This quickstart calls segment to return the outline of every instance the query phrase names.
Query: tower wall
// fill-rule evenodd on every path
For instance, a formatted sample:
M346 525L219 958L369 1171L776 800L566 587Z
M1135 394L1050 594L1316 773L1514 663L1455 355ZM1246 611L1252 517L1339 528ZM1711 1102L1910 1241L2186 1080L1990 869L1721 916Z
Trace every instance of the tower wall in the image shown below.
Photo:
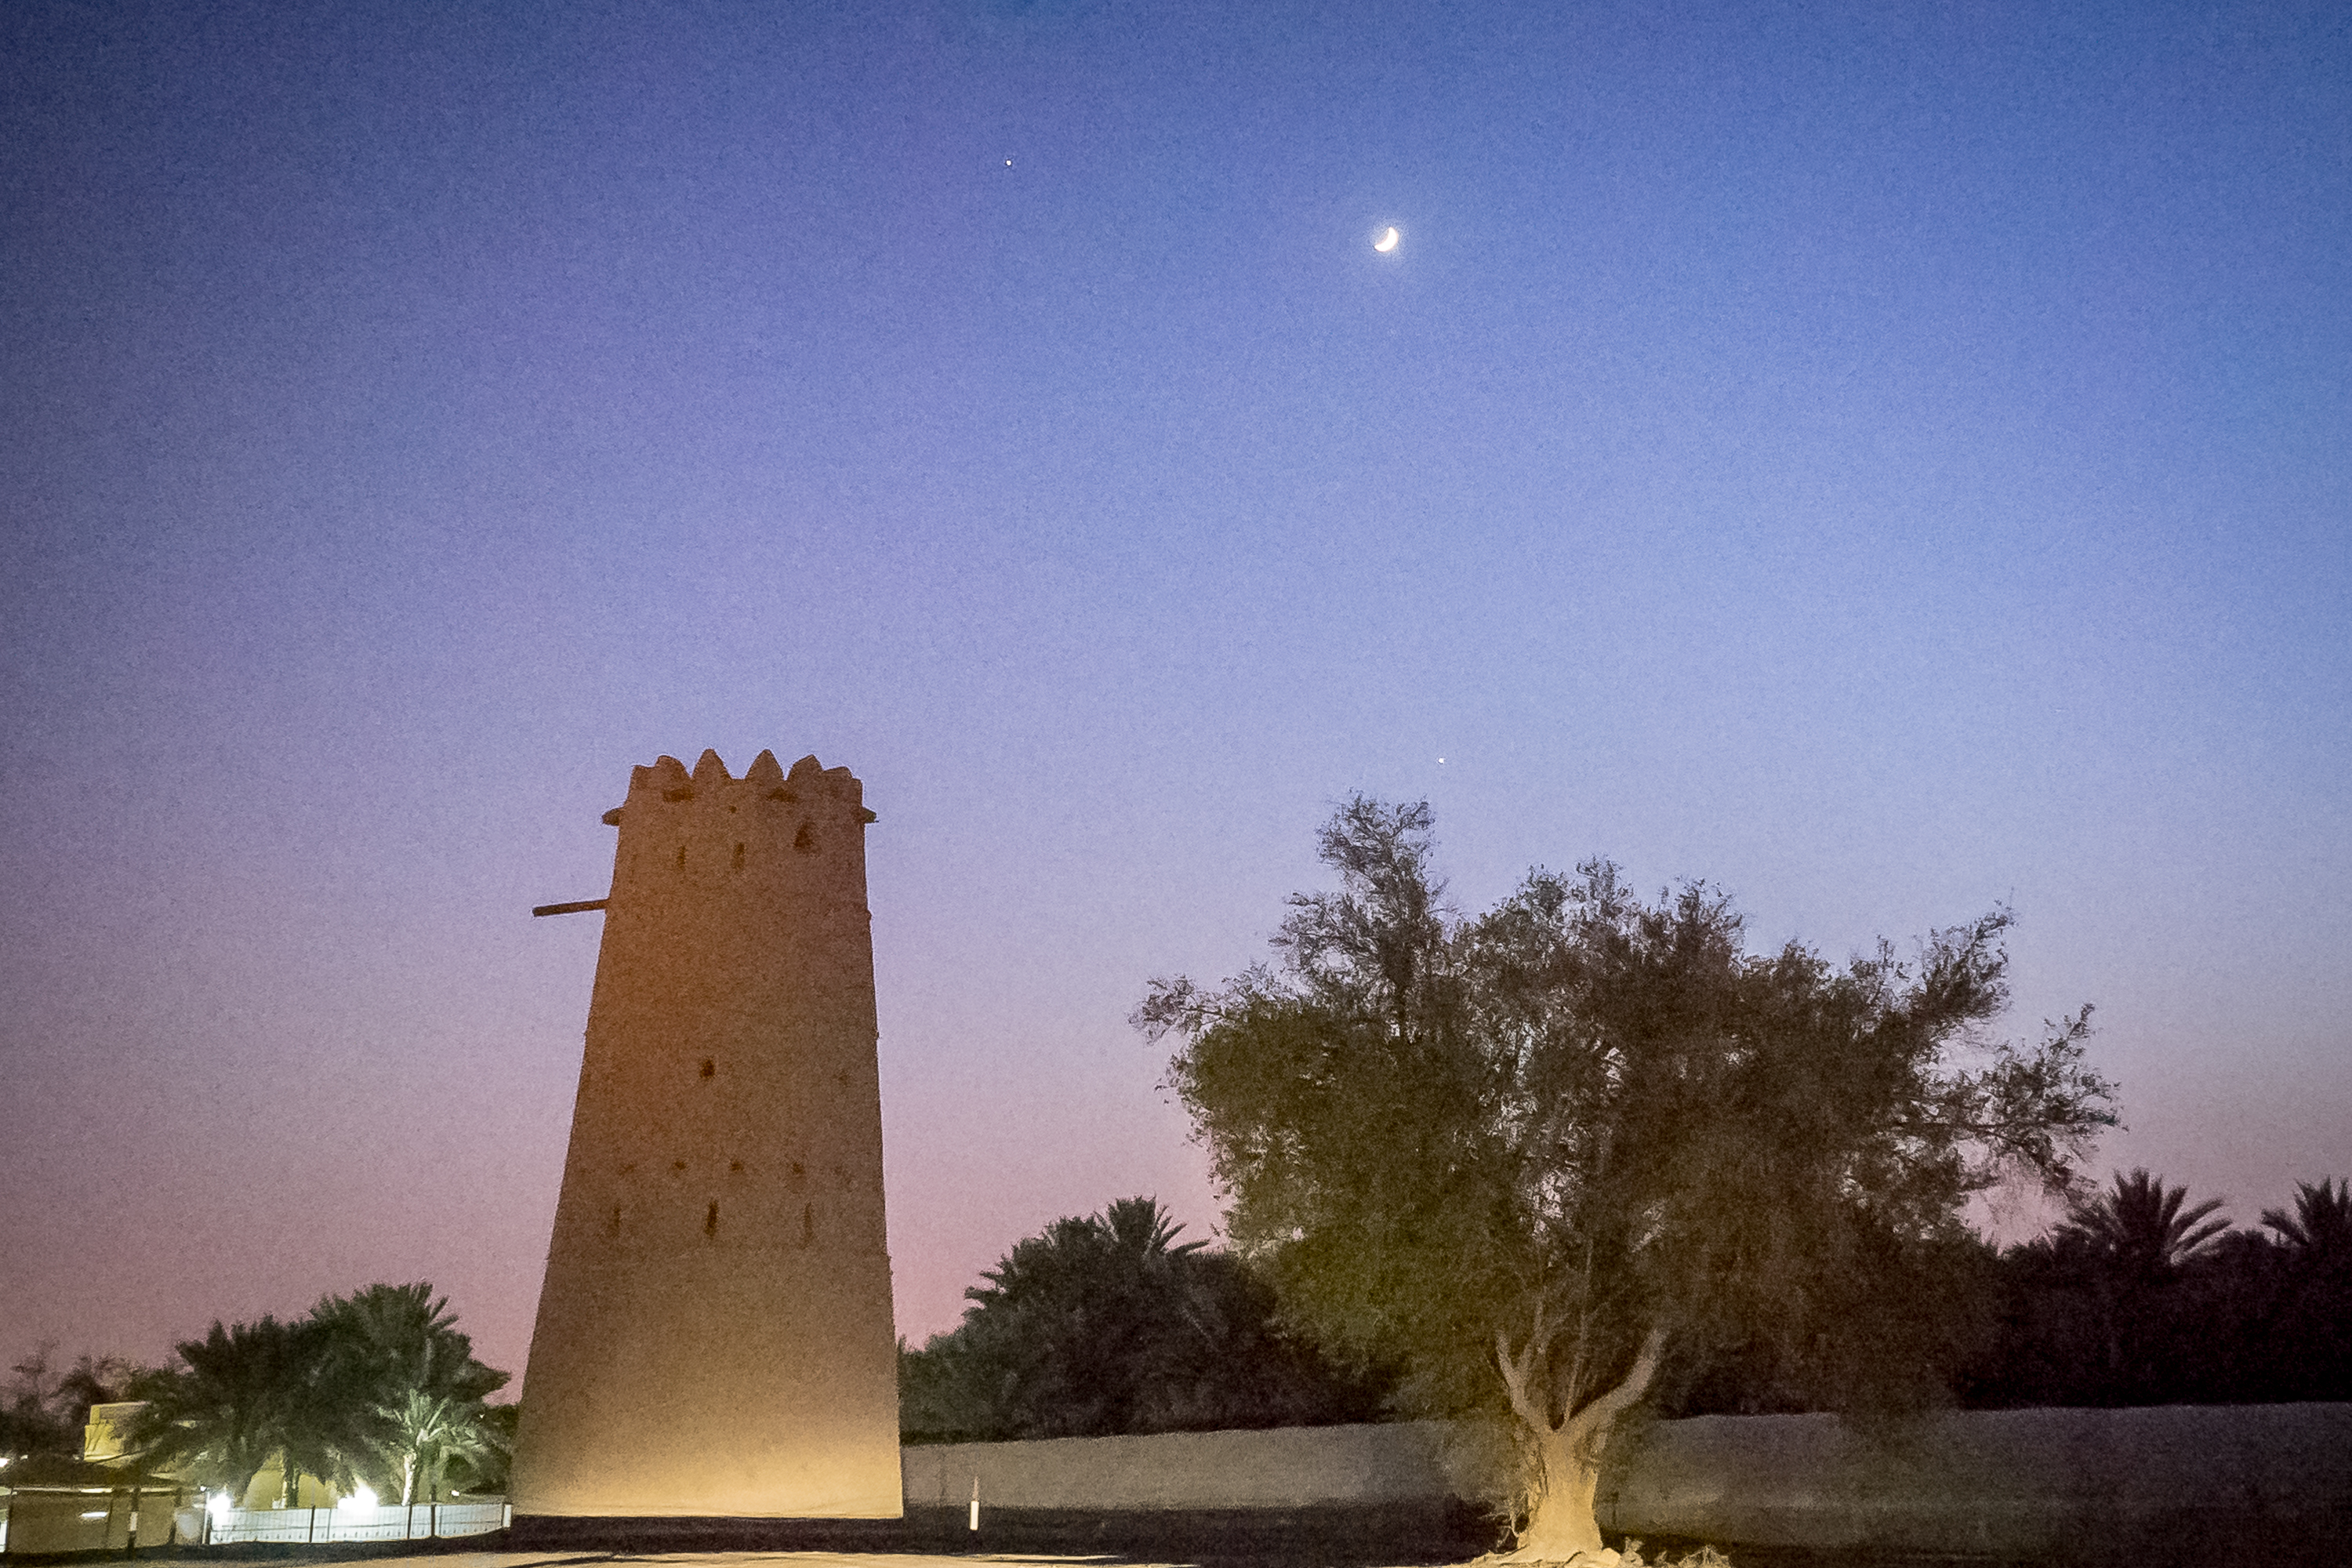
M901 1511L895 1347L884 1213L876 1014L860 781L806 756L787 775L767 752L738 781L707 751L691 775L672 757L635 770L624 805L567 1161L527 1371L510 1495L518 1515L898 1517Z

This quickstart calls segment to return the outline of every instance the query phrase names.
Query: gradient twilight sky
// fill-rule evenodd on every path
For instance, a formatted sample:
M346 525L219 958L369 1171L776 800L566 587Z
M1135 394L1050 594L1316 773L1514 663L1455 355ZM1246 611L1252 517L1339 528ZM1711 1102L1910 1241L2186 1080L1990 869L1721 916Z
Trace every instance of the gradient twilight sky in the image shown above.
M557 1189L601 920L530 920L532 903L601 896L631 764L813 752L866 780L898 1322L915 1340L952 1324L976 1272L1054 1216L1151 1192L1205 1236L1216 1204L1130 1010L1156 973L1220 978L1260 955L1291 890L1322 884L1313 831L1348 792L1431 800L1458 903L1483 909L1531 865L1612 854L1645 887L1702 875L1736 891L1765 944L1796 936L1837 954L2015 904L2016 1035L2089 999L2127 1122L2096 1168L2146 1163L2249 1223L2301 1181L2352 1173L2352 14L2340 5L950 5L16 4L0 12L0 1346L160 1355L214 1318L300 1312L322 1292L424 1277L449 1293L487 1358L520 1373Z

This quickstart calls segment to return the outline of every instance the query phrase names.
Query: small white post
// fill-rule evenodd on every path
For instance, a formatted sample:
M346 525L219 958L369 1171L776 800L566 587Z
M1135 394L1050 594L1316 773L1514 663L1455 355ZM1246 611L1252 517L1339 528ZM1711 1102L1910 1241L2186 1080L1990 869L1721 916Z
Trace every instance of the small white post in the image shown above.
M977 1531L980 1527L980 1479L975 1472L972 1481L972 1489L969 1516L969 1531Z

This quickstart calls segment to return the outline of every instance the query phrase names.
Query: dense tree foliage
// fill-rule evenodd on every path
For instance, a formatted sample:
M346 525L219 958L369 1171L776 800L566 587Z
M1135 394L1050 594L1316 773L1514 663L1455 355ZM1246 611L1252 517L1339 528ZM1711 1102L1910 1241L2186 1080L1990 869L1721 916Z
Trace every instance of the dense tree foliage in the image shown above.
M469 1337L457 1330L446 1298L435 1299L428 1284L377 1285L346 1297L327 1297L314 1309L313 1319L327 1330L332 1352L366 1389L377 1432L362 1471L383 1482L379 1493L404 1503L438 1495L454 1459L478 1465L491 1456L499 1433L484 1423L487 1397L505 1385L509 1376L474 1359Z
M1348 1376L1276 1324L1272 1289L1237 1258L1174 1239L1181 1230L1150 1197L1115 1201L1097 1215L1059 1219L1040 1235L1023 1240L966 1295L973 1302L958 1329L900 1354L901 1431L913 1441L1008 1439L1304 1425L1373 1418L1385 1386L1378 1376Z
M1998 1331L2005 1289L2000 1254L1971 1233L1948 1232L1927 1237L1878 1237L1871 1253L1857 1255L1845 1276L1820 1283L1818 1298L1825 1317L1802 1332L1769 1323L1667 1359L1654 1393L1654 1410L1660 1416L1781 1414L1830 1411L1879 1415L1958 1402L1956 1392L1983 1362Z
M452 1452L444 1475L447 1497L504 1494L509 1489L510 1467L520 1411L519 1402L488 1405L478 1420L484 1443L478 1452Z
M0 1461L33 1455L79 1457L90 1406L120 1400L140 1369L123 1358L84 1354L61 1373L51 1367L56 1347L45 1344L11 1368L9 1385L0 1395Z
M2352 1181L2339 1178L2316 1184L2299 1184L2294 1213L2263 1210L2262 1224L2277 1233L2281 1279L2275 1333L2267 1342L2288 1351L2297 1358L2294 1398L2352 1400Z
M306 1474L345 1492L364 1479L382 1497L406 1501L439 1495L451 1462L491 1460L499 1440L484 1402L509 1376L474 1360L469 1341L429 1285L373 1286L347 1297L327 1297L302 1321L213 1324L206 1337L177 1345L176 1364L140 1375L128 1392L146 1403L130 1439L150 1465L173 1468L241 1499L257 1474L274 1460L283 1463L285 1498L290 1501Z
M2217 1199L2184 1208L2186 1194L2141 1170L2116 1176L2112 1191L2076 1205L2064 1226L2003 1256L1986 1296L1994 1308L1994 1326L1955 1382L1961 1401L1978 1406L2240 1404L2352 1399L2352 1217L2345 1183L2302 1184L2294 1211L2265 1210L2263 1229L2229 1229Z
M257 1474L274 1459L283 1462L285 1500L291 1502L306 1473L341 1489L356 1481L356 1461L368 1452L379 1434L366 1387L333 1355L325 1326L310 1320L286 1323L268 1315L252 1323L213 1324L206 1337L176 1346L177 1364L143 1376L131 1392L146 1403L131 1439L151 1466L178 1471L240 1500Z
M1728 899L1701 885L1647 904L1603 861L1566 878L1538 870L1503 905L1475 920L1451 913L1431 869L1428 808L1355 799L1330 822L1319 846L1341 889L1297 897L1276 942L1277 961L1209 992L1183 981L1156 983L1137 1020L1179 1046L1170 1069L1230 1195L1235 1246L1272 1269L1286 1311L1345 1353L1400 1360L1407 1404L1427 1413L1485 1413L1513 1422L1525 1460L1523 1555L1560 1562L1601 1547L1591 1508L1601 1451L1615 1422L1668 1363L1764 1342L1780 1362L1809 1361L1843 1395L1904 1399L1913 1342L1939 1330L1922 1262L1964 1249L1963 1200L2013 1172L2063 1188L2088 1138L2111 1121L2107 1087L2083 1062L2088 1010L2025 1048L1990 1042L1983 1030L2006 1005L2005 912L1932 935L1907 963L1887 946L1838 967L1798 944L1754 954Z
M2197 1204L2144 1170L2117 1174L2110 1189L2078 1199L2051 1233L2004 1250L1970 1237L1907 1260L1891 1278L1933 1281L1907 1307L1933 1321L1931 1331L1908 1335L1903 1352L1930 1386L1964 1408L2256 1404L2352 1398L2352 1208L2344 1182L2303 1184L2293 1210L2265 1210L2262 1228L2229 1229L2215 1199ZM1659 1391L1664 1415L1783 1413L1842 1408L1853 1401L1815 1360L1754 1339Z

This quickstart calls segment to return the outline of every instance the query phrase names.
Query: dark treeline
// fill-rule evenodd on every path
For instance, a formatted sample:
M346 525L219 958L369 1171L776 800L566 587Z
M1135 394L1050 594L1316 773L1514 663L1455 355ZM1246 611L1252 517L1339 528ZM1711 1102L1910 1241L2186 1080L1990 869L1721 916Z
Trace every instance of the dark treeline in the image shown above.
M2293 1208L2265 1210L2257 1227L2232 1228L2218 1200L2189 1205L2186 1193L2140 1170L2120 1176L2046 1236L2001 1250L1969 1236L1914 1247L1886 1268L1902 1279L1901 1300L1860 1316L1845 1331L1880 1336L1884 1358L1907 1363L1929 1400L1975 1409L2352 1400L2352 1184L2301 1184ZM1813 1369L1829 1359L1760 1333L1738 1352L1705 1367L1685 1367L1660 1404L1669 1415L1819 1410L1858 1402Z
M2010 1250L2001 1259L1999 1320L1984 1355L1964 1368L1958 1393L1971 1405L2222 1404L2352 1399L2352 1183L2301 1184L2294 1208L2265 1210L2259 1228L2230 1229L2215 1201L2184 1208L2182 1189L2168 1189L2143 1171L2133 1173L2052 1236Z
M2074 1207L2049 1235L2001 1250L1968 1233L1897 1245L1822 1288L1848 1344L1785 1342L1764 1327L1729 1354L1676 1367L1661 1379L1656 1407L1664 1416L1944 1405L1978 1409L2352 1400L2352 1183L2303 1184L2293 1208L2265 1210L2257 1227L2232 1228L2216 1201L2190 1205L2184 1191L2137 1170ZM1152 1199L1131 1198L1023 1241L973 1289L962 1325L900 1355L902 1431L909 1441L986 1440L1320 1424L1381 1419L1393 1378L1344 1367L1283 1327L1273 1290L1247 1262L1185 1243Z

